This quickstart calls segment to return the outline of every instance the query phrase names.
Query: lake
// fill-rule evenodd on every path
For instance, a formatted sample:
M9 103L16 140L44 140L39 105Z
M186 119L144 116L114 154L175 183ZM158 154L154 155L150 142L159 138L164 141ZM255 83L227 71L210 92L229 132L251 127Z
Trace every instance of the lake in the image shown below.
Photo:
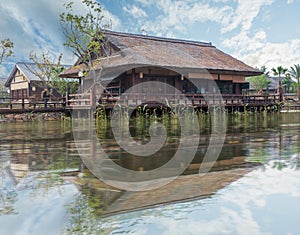
M213 132L214 121L203 114L199 123L200 131L196 131L195 123L185 130L176 119L162 118L147 119L135 118L126 125L121 124L111 128L108 121L93 126L81 121L75 122L63 121L0 123L0 188L1 192L0 205L0 234L189 234L299 234L300 202L300 113L234 113L216 120L226 125L226 133ZM159 125L154 129L150 128L153 123L164 124L166 128L166 137L163 141L154 143L154 151L148 156L144 152L152 152L151 148L144 147L151 142L154 131L159 136L163 133ZM127 127L131 136L117 141L116 133L122 135ZM128 153L130 149L136 142L141 150L135 155ZM207 152L218 155L218 159L206 158ZM198 146L191 144L196 138ZM181 144L182 135L187 141ZM157 175L156 169L163 169ZM210 142L213 135L216 141ZM192 158L186 159L192 154ZM173 165L168 164L173 161Z

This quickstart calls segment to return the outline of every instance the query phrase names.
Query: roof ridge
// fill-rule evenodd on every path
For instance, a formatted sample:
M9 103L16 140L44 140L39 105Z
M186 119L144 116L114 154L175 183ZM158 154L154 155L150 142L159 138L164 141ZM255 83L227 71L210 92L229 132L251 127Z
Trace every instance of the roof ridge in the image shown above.
M138 34L129 33L112 31L108 30L103 30L104 34L109 34L118 36L131 37L144 39L151 40L160 41L177 43L181 43L193 45L205 46L210 47L214 47L211 42L205 42L182 39L168 38L163 37L153 36Z
M20 62L16 62L16 64L34 64L36 63L30 62L18 61Z
M16 65L24 64L25 65L35 65L37 64L33 62L29 62L19 61L21 62L16 62ZM71 67L73 65L65 64L60 64L59 66L67 67L67 66ZM51 66L56 66L56 64L48 64ZM45 63L41 63L39 64L48 65Z

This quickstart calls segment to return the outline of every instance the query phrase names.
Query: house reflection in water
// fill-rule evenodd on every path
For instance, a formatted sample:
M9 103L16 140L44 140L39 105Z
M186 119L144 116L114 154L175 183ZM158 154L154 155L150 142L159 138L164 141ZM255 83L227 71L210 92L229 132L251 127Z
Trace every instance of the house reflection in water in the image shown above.
M126 191L110 186L99 180L86 170L86 174L81 178L72 178L74 183L80 185L81 189L88 191L89 197L101 197L102 204L100 215L107 215L150 207L160 204L172 203L206 197L210 196L222 188L243 176L257 166L257 163L251 163L246 161L247 150L243 146L243 138L235 134L228 134L221 153L219 157L208 174L198 174L201 165L208 146L209 135L201 135L200 144L196 155L183 174L165 186L156 189L145 191ZM113 162L104 160L99 165L97 157L92 157L87 161L92 161L91 164L98 165L101 171L107 172L107 175L114 176L118 179L125 177L118 175L117 168L113 168L115 163L125 168L135 171L144 172L160 167L172 158L178 147L179 139L174 136L168 137L165 146L158 152L148 157L142 157L132 156L120 148L110 134L102 136L101 145ZM96 146L91 143L84 141L81 143L76 143L80 146ZM166 169L166 177L172 176L173 169ZM89 149L87 156L91 152L96 153L96 150ZM208 162L203 165L212 163Z
M121 190L108 185L96 178L87 168L83 166L76 148L79 144L74 142L72 135L64 133L58 128L47 133L44 132L42 138L38 137L31 133L31 139L26 140L25 134L27 133L3 136L1 143L1 151L8 153L10 157L9 162L5 169L5 174L15 186L16 191L24 189L32 190L37 187L45 187L45 184L41 184L33 183L31 180L39 182L46 180L48 188L57 186L61 179L74 183L79 191L86 195L90 200L94 202L93 207L98 215L109 214L133 210L141 208L154 206L158 204L162 204L188 200L195 198L207 197L249 172L255 164L251 164L244 159L248 152L243 147L243 138L235 134L228 134L222 151L218 160L214 165L210 173L203 175L198 175L199 168L201 164L208 145L209 135L205 134L201 135L200 144L195 158L182 175L177 178L166 186L151 191L131 192ZM143 158L130 155L118 147L110 132L106 130L105 134L102 133L102 145L109 156L113 161L123 167L137 171L146 171L161 166L171 159L178 146L179 141L178 134L175 130L168 138L164 147L153 156ZM53 173L57 176L48 181L45 175L49 176ZM106 165L106 170L109 170L109 165ZM44 178L34 178L32 175ZM94 151L89 148L89 152Z

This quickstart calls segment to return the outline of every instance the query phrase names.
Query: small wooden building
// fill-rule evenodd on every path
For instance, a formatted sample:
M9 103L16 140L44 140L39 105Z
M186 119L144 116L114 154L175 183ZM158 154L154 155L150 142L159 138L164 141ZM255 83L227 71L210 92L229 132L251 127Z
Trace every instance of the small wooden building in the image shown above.
M160 81L171 86L149 87L145 87L141 86L137 92L142 93L148 91L155 93L157 89L166 94L174 94L175 90L180 91L186 94L213 94L219 91L223 94L242 94L242 90L249 88L249 84L245 80L245 76L253 76L262 74L259 70L251 67L227 54L218 49L210 43L157 37L123 33L109 31L105 31L104 36L107 41L109 54L106 58L97 58L93 62L96 72L97 79L103 83L109 92L116 97L134 85L150 81ZM79 78L79 73L85 70L85 65L78 62L73 66L59 75L65 77ZM88 88L92 79L83 78L84 87Z
M5 85L9 90L11 98L15 100L22 99L30 98L34 98L38 99L41 98L41 94L43 90L47 85L46 81L41 80L41 79L37 74L41 72L37 65L33 63L18 62L14 67L11 72L5 83ZM54 97L61 97L61 95L55 88L50 91ZM68 65L63 67L69 67Z

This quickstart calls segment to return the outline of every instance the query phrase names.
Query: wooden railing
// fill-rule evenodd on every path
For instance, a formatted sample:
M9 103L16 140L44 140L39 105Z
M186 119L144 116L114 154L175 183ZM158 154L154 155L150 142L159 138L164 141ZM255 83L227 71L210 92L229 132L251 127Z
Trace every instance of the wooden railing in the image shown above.
M44 99L30 98L19 98L21 99L10 98L4 97L6 98L0 98L0 113L21 112L29 111L29 112L37 110L53 110L64 109L66 105L65 99L63 98L54 98L48 99L42 100Z
M121 96L121 98L116 94L103 95L97 99L93 93L86 93L84 94L72 94L65 98L44 100L33 98L24 98L16 100L12 98L0 98L0 114L16 111L17 112L27 111L27 112L47 110L52 110L52 111L68 109L90 109L99 105L103 105L109 108L114 106L117 101L120 105L131 106L138 106L146 103L150 106L161 106L161 104L172 105L187 105L197 107L201 107L216 106L220 105L225 106L264 106L273 105L279 102L279 96L275 94L267 95L237 95L225 94L221 95L209 94L167 94L161 95L137 93Z
M132 94L126 95L120 97L118 96L105 96L98 100L100 104L113 105L117 102L121 105L140 105L144 103L151 103L151 100L162 103L173 104L191 105L200 107L217 105L232 106L257 105L259 106L276 104L280 101L280 97L276 94L266 95L244 95L224 94L220 95L212 94L168 94L160 95L151 94L136 93Z
M69 109L71 107L78 108L83 107L81 108L89 107L93 107L95 104L95 98L93 94L94 93L84 93L80 94L71 94L67 96L66 101L66 105Z

